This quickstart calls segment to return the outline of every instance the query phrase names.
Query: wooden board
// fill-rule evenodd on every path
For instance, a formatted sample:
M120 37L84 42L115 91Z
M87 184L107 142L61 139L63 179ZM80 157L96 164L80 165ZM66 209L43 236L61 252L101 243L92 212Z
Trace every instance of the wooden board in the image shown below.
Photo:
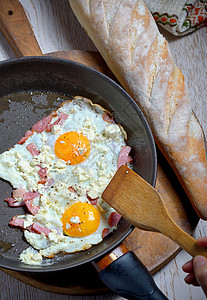
M8 270L3 270L7 273L23 282L40 289L56 293L76 295L94 294L108 292L108 290L99 279L91 264L87 264L76 268L58 272L45 274L37 274L16 272ZM165 201L170 213L177 224L187 232L192 234L198 222L198 218L191 206L178 181L168 164L158 151L158 168L156 188L161 194ZM132 233L123 241L128 249L134 251L136 254L151 272L151 274L162 268L168 262L179 252L180 248L173 242L159 233L146 232L135 228ZM106 65L99 53L76 50L68 50L48 54L48 55L73 60L89 66L115 79Z
M8 274L30 285L43 290L56 293L79 295L94 294L108 292L108 290L99 279L91 264L86 264L82 266L68 270L45 274L45 273L38 274L18 272L3 270ZM42 53L25 13L19 1L15 0L0 0L0 29L4 34L7 41L17 56L43 55ZM160 153L158 153L158 170L156 188L162 195L175 222L187 232L191 234L194 230L198 221L198 218L191 206L178 181L168 164ZM150 271L153 273L160 269L176 255L180 249L178 246L167 238L157 233L146 232L136 229L123 241L128 249L134 251ZM98 52L91 52L76 50L59 51L47 55L73 60L89 66L107 75L116 80L108 68Z

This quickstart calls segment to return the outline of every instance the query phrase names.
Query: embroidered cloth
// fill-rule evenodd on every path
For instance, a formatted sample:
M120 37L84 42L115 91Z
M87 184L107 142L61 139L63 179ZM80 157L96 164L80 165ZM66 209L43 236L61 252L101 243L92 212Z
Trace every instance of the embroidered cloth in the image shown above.
M167 30L173 34L179 36L187 34L207 25L207 0L143 0L146 4L151 12L156 22L162 26Z

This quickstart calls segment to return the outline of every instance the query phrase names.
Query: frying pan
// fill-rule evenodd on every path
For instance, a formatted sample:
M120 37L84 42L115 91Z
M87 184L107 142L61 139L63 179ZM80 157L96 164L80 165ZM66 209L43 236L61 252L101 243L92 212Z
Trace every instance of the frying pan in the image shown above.
M117 84L107 77L98 72L80 64L66 60L48 57L28 57L9 60L0 63L0 80L1 84L0 89L0 114L1 118L0 127L1 136L0 147L1 153L14 145L35 122L57 108L64 100L69 99L76 95L80 95L90 98L94 103L98 103L111 112L117 122L123 125L128 134L128 144L133 148L134 170L138 173L151 184L154 185L156 176L156 153L155 146L151 132L147 123L142 113L138 107L125 91ZM104 255L115 247L132 231L133 227L123 219L120 222L117 230L112 234L108 236L99 244L94 246L86 251L65 255L61 254L50 260L50 264L46 262L44 266L29 266L20 262L18 257L22 250L28 247L22 236L22 232L17 229L9 228L8 223L13 215L24 214L24 209L21 207L12 209L8 207L4 201L0 201L1 221L1 234L0 243L3 250L0 256L0 267L21 271L34 272L48 272L60 270L77 266L86 263ZM0 197L2 200L9 196L13 188L7 182L0 180ZM135 257L130 257L134 263ZM125 254L125 260L128 253Z
M141 111L131 98L126 93L126 92L110 79L100 73L80 64L66 60L48 57L33 57L31 58L21 58L5 61L0 64L0 97L1 104L0 111L1 117L0 130L1 134L0 149L1 153L15 144L34 123L57 108L64 100L70 99L76 95L84 96L101 105L111 111L117 122L123 125L128 134L128 144L133 148L134 170L140 174L151 184L155 185L156 167L156 155L154 143L149 127ZM9 208L5 202L1 200L0 207L2 216L1 221L1 227L2 233L5 237L5 243L16 243L13 247L0 256L0 262L1 266L21 271L38 271L42 270L47 271L59 270L69 266L73 267L93 259L111 249L118 244L131 232L132 228L125 220L121 221L118 229L110 236L105 238L104 242L99 245L93 247L87 251L87 255L83 252L64 256L60 256L54 259L54 264L42 267L32 266L28 266L20 263L17 258L19 254L27 245L22 238L22 231L13 229L8 226L8 222L13 215L24 213L24 209L20 207L15 209ZM2 200L9 196L11 192L11 186L1 179L0 184L0 196Z
M1 134L0 147L1 153L15 144L34 123L58 107L62 102L71 98L76 95L80 95L89 98L95 103L99 104L111 112L116 122L121 124L128 133L128 143L133 149L132 154L134 161L134 170L153 186L155 185L156 175L156 150L152 134L145 118L138 106L120 86L104 75L83 65L67 60L48 57L26 57L0 62L0 119L0 130ZM23 214L25 210L21 207L13 209L9 208L5 202L1 200L0 204L1 218L1 231L0 244L1 248L0 259L0 267L25 272L49 272L67 269L92 261L98 271L101 271L99 276L107 286L126 298L143 299L167 299L155 285L150 274L134 254L123 247L116 248L121 242L134 228L122 218L116 231L108 236L99 244L94 246L86 251L65 255L61 254L52 259L43 266L29 266L21 263L18 259L19 254L28 246L24 239L21 231L9 227L8 222L14 215ZM0 198L4 199L10 195L12 188L7 182L0 180ZM110 264L105 261L105 255L113 249L117 259ZM118 253L121 249L124 255Z

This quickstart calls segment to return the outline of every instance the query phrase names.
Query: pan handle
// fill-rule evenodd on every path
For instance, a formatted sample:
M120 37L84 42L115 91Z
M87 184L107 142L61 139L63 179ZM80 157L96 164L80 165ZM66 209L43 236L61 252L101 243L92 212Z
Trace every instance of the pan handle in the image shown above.
M0 0L0 29L7 41L17 57L28 56L41 56L43 55L41 50L35 37L29 22L22 6L18 0Z
M127 249L122 243L121 245L105 257L98 261L93 261L93 265L99 273L99 277L106 286L119 295L128 299L145 300L166 300L168 299L159 289L156 285L150 273L147 269L135 254ZM125 253L118 258L117 253L121 253L120 246L123 248L124 246ZM108 255L110 258L110 262L108 265L106 262L106 258ZM112 257L116 258L111 262Z

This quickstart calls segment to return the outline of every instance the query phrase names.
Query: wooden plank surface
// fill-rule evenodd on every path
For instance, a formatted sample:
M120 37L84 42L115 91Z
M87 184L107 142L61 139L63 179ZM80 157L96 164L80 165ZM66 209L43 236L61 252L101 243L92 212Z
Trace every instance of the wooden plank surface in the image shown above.
M97 280L97 275L90 264L65 272L58 272L58 282L53 272L46 279L44 275L39 277L34 274L16 272L5 270L8 274L35 287L48 291L52 291L57 293L74 294L96 294L107 290L99 280ZM197 225L198 219L179 183L163 156L158 154L158 167L156 184L156 188L162 196L169 211L175 222L190 235ZM124 240L124 244L139 257L152 274L159 270L174 257L180 249L178 245L168 238L161 234L140 230L136 227L131 234ZM113 76L99 53L94 51L72 50L61 51L53 52L48 55L72 60L89 66L105 74ZM68 283L64 281L65 276L71 279ZM91 276L84 277L88 271Z
M57 1L47 0L21 0L34 31L43 53L68 49L76 49L95 50L94 46L80 27L72 13L66 0ZM192 105L206 133L207 126L206 122L207 104L205 100L206 96L204 89L204 78L207 66L206 61L206 52L207 46L205 29L203 28L197 32L188 36L181 38L175 38L168 34L164 33L169 41L176 62L183 72L187 80L192 101ZM188 287L183 280L184 274L181 269L182 264L190 257L183 251L163 269L154 275L155 281L170 299L202 299L206 299L200 288ZM24 284L1 272L0 275L0 291L1 299L40 299L44 297L44 299L68 299L68 296L53 294L36 289ZM0 34L0 60L15 56L2 36ZM206 222L200 221L194 237L206 235ZM96 296L97 299L118 299L122 298L112 294ZM82 298L91 299L93 297L85 296L75 298L84 299Z

